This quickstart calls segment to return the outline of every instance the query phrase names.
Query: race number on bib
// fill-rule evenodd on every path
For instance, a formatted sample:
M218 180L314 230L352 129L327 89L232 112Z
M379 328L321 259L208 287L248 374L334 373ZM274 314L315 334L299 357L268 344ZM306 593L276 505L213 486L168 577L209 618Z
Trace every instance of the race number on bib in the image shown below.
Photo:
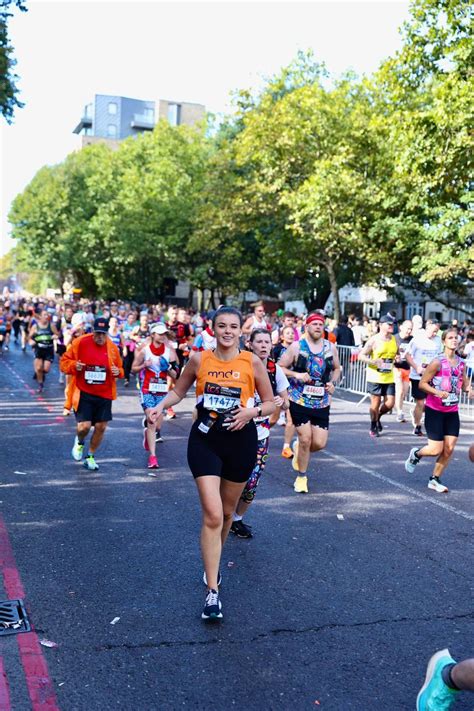
M442 402L444 406L452 406L458 404L459 400L458 396L456 392L452 392L448 394L448 397L443 399Z
M386 373L391 372L393 368L393 360L391 359L382 359L382 363L381 367L377 369L379 371L377 372Z
M206 383L204 390L203 404L206 409L219 412L223 412L239 406L240 402L241 388L221 386L213 383Z
M168 389L167 382L164 380L157 378L152 378L149 383L148 388L149 392L153 394L158 393L167 393Z
M304 395L310 398L320 398L324 397L326 391L324 385L305 385L303 389L303 395Z
M91 384L98 384L106 382L106 368L101 366L86 366L85 374L84 375L86 383Z

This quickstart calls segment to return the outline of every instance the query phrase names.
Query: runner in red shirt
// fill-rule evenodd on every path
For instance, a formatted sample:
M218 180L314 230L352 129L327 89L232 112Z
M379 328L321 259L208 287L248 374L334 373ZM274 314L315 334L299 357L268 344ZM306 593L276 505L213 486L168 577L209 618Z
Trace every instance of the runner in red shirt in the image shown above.
M81 391L76 413L77 431L72 452L73 458L77 461L82 460L85 439L93 426L94 430L84 465L88 470L97 470L99 467L95 460L94 455L101 442L108 423L112 418L111 402L116 398L116 377L124 378L121 356L117 347L108 336L109 322L105 317L99 317L94 320L94 331L77 339L62 357L60 364L62 372L76 375L76 386Z

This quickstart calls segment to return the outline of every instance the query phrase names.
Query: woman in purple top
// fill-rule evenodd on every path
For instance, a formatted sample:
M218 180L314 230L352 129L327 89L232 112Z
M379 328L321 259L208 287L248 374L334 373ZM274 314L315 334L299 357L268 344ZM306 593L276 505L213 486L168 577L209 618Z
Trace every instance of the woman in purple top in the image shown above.
M419 385L420 389L427 393L425 408L425 426L428 438L428 444L420 448L413 447L405 464L406 471L412 473L422 457L433 456L437 459L427 487L439 493L448 493L448 488L439 481L453 453L458 437L460 428L459 411L459 398L462 389L468 392L470 397L474 395L462 360L456 353L458 342L458 330L452 327L443 333L442 339L444 347L443 354L429 363L425 369Z

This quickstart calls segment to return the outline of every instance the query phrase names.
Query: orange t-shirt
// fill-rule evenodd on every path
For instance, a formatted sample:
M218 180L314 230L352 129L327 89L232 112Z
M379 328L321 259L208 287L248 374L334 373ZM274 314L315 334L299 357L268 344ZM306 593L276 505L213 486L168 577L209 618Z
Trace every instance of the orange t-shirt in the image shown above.
M244 407L252 407L254 403L255 381L252 362L253 354L243 350L233 359L229 361L223 361L217 358L213 351L202 351L200 364L196 381L196 392L197 402L202 404L206 409L217 410L227 410L239 404Z

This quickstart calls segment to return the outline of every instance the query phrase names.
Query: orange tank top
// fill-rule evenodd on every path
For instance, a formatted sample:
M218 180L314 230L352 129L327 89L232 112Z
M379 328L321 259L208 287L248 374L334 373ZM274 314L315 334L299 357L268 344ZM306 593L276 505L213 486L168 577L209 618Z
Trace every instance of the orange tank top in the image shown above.
M201 403L206 409L218 411L228 410L238 405L245 407L254 407L255 380L252 362L253 355L249 352L243 351L230 361L222 361L215 356L214 352L209 350L201 352L201 361L196 380L196 391L197 403Z

